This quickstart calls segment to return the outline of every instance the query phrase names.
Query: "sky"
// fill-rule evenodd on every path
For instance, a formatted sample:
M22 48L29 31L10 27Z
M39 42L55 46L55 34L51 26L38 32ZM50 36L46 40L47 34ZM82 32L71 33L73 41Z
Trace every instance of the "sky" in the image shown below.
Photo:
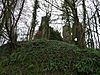
M20 32L24 32L25 34L28 34L26 33L25 32L29 30L27 30L28 28L26 27L31 25L32 16L33 4L34 6L33 0L26 0L27 2L25 5L25 7L23 13L21 17L21 20L19 22L19 29L18 27L19 31L19 35L21 36L22 34L22 39L24 34ZM54 14L56 14L61 15L62 13L63 12L54 7L52 7L53 10L51 18L52 19L61 18L56 21L54 21L49 25L52 27L56 30L60 31L62 34L62 26L64 26L64 24L63 20L60 19L63 18ZM39 11L37 13L37 17L38 25L36 27L36 31L37 31L39 27L41 22L41 18L46 15L45 11L46 13L45 9L47 9L42 5L48 4L43 2L45 1L43 0L38 0L40 1L39 6L40 4L41 9L36 10ZM82 22L83 21L83 17L82 12L83 11L82 8L81 4L82 3L78 4L77 10L78 10L79 21ZM92 0L86 0L86 5L92 7L93 11L92 9L93 12L94 10L94 8L92 6L94 5L90 2ZM59 7L61 7L61 1L63 0L57 0L57 3L56 0L53 2L55 6L56 5L58 4ZM86 10L89 10L90 12L92 11L88 9ZM55 24L58 23L60 24Z
M34 6L33 0L26 0L27 2L25 4L23 12L20 19L18 23L18 33L20 37L18 38L21 39L23 38L23 35L27 34L28 28L31 24L32 16L33 4ZM62 17L55 15L58 14L58 15L62 14L62 11L58 10L57 8L53 7L52 10L53 8L53 12L51 18L52 19L61 18L59 20L55 21L54 21L49 25L52 27L56 30L59 30L62 34L62 26L64 26L64 23L61 19ZM41 9L38 9L37 15L38 13L37 17L38 15L37 19L38 21L38 25L36 27L36 31L37 31L40 25L41 21L41 17L45 16L45 7L43 7L44 1L45 0L38 0L40 1L40 5ZM77 9L78 9L78 15L80 19L79 20L81 23L82 21L82 17L83 19L82 12L82 7L79 3L78 5L79 5ZM92 5L90 1L93 1L91 0L86 0L86 4L87 6L91 6L93 10L91 11L94 11L93 4ZM57 2L58 3L54 2L54 5L58 4L59 7L61 7L61 1L63 0L57 0ZM60 24L55 24L58 22ZM87 9L90 11L92 10Z
M20 19L18 23L18 36L19 34L18 40L24 40L26 37L27 32L29 27L30 27L32 19L33 5L34 5L33 0L26 0L27 2L25 4L23 12ZM53 8L53 12L51 18L51 19L55 20L53 19L60 18L56 21L52 21L52 23L50 23L50 26L54 28L56 30L60 31L62 34L62 26L64 26L64 21L60 19L63 17L57 16L63 14L61 13L63 12L57 9L58 8L53 7L52 10ZM37 19L38 21L38 25L36 27L36 31L37 31L39 27L41 22L41 18L46 15L45 12L45 7L43 7L43 3L44 5L43 1L45 0L38 0L40 1L40 5L41 9L38 9L37 15L38 13L37 17L38 15ZM86 9L89 11L88 13L90 18L91 16L91 14L94 14L90 12L93 11L95 11L95 10L92 3L89 1L94 1L92 0L86 0L86 5L92 9L91 11L89 8ZM78 12L79 20L81 23L83 21L82 10L83 12L82 7L79 3L77 8ZM60 8L62 6L60 5L62 0L58 0L56 1L58 2L54 2L54 5L56 5L56 3L57 3ZM100 34L100 27L98 27L98 30ZM1 6L0 9L1 11ZM60 24L55 24L58 23ZM79 1L81 0L77 0ZM99 1L100 1L100 0L97 0Z
M24 6L25 8L24 7L23 13L18 24L18 33L20 37L18 39L24 39L25 37L23 38L23 36L24 34L27 34L27 31L28 31L28 27L26 27L31 25L31 20L32 20L32 13L33 11L32 10L33 10L33 5L35 4L33 2L32 0L26 0L28 2L25 4L25 6ZM38 25L37 25L35 30L37 32L38 29L40 25L41 21L41 18L47 14L45 13L46 11L45 11L46 8L45 7L43 7L44 1L43 0L42 1L41 0L39 0L40 2L39 4L40 4L40 7L42 8L37 10L37 21L38 21ZM60 32L62 32L62 25L61 24L56 24L57 22L62 23L62 21L60 19L58 21L56 21L55 22L53 21L52 24L49 25L54 28L55 30L59 30ZM51 17L51 19L55 19L59 17L54 14L62 14L63 13L55 8L55 7L53 7L53 12ZM61 0L57 0L58 4L60 3ZM59 18L61 18L60 16ZM22 33L23 31L24 33ZM41 9L43 9L41 10ZM26 26L26 25L28 25Z

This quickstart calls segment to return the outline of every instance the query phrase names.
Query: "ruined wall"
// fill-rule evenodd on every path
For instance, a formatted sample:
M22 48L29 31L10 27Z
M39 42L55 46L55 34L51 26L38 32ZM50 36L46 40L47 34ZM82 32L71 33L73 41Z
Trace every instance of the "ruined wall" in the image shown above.
M75 44L79 46L81 48L85 48L86 47L85 40L85 30L83 25L81 25L83 24L79 22L77 26L74 22L72 29L72 34L73 34L72 38ZM77 41L75 41L75 38L77 38Z
M49 26L49 21L50 17L48 16L44 16L43 18L42 16L41 24L39 28L39 31L36 33L35 38L36 39L42 38L50 40L57 40L62 41L62 39L61 35L58 31L54 31L54 29L53 28Z
M63 27L63 40L68 43L71 43L72 41L72 36L71 33L72 35L71 29L72 28L67 25L66 25L64 26Z
M66 41L68 43L72 43L77 45L81 48L85 48L86 47L85 40L85 30L83 25L81 25L83 24L79 22L76 26L76 22L75 24L74 22L72 28L67 25L63 26L63 37L64 41Z
M40 38L48 39L49 37L50 32L49 29L50 31L49 27L49 23L50 17L51 16L47 15L42 17L40 26L38 31L35 36L35 39Z

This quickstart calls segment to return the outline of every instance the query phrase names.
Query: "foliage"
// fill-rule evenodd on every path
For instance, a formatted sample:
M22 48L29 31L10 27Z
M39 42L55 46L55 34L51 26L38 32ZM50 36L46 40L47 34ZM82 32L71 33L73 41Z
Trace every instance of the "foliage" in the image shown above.
M62 38L60 32L57 30L55 30L51 27L49 27L49 31L51 32L48 32L48 28L46 32L45 30L45 35L48 34L48 38L47 39L51 40L55 40L62 41ZM41 30L43 30L42 26L41 25L40 30L41 31L38 31L35 36L35 39L39 39L44 38L43 35L44 32L42 31ZM43 25L43 27L44 27L44 26ZM49 33L46 33L47 32Z
M100 66L100 62L96 61L96 59L90 58L84 58L86 59L81 59L81 61L77 64L76 65L77 71L80 73L89 74L93 74L100 75L100 67L97 66Z
M62 41L62 38L60 33L57 29L56 31L52 28L50 26L50 35L49 39L51 40L55 40Z
M100 54L99 56L100 51L99 50L87 49L82 50L73 45L65 43L66 42L61 42L52 40L38 39L31 42L23 42L18 45L17 50L17 51L12 54L8 57L1 61L0 62L0 75L50 75L52 73L58 72L63 73L60 75L100 75ZM54 74L57 75L59 74Z

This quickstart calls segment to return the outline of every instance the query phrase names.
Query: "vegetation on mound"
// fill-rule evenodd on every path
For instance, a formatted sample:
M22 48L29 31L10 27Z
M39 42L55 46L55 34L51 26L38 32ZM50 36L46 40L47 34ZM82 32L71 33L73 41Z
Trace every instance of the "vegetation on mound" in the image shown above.
M50 74L55 75L100 75L100 50L88 49L80 49L77 47L73 45L58 41L50 40L36 39L38 40L36 40L32 42L28 42L20 43L17 48L17 51L7 57L1 61L0 62L0 75L52 75ZM57 74L58 73L60 74Z

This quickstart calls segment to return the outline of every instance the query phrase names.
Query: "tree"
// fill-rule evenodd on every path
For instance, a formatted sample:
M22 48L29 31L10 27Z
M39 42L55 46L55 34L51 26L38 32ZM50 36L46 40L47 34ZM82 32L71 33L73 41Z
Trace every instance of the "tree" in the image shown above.
M35 33L36 21L37 14L38 4L38 0L35 0L34 3L33 11L32 15L33 15L32 17L32 21L30 31L29 36L29 40L32 40L33 39L34 31Z
M76 3L77 1L73 0L72 1L69 1L69 0L64 0L64 4L63 3L64 11L63 14L66 14L64 15L65 18L64 18L66 21L65 21L65 25L68 25L69 29L71 29L69 31L70 31L69 34L71 35L69 37L72 36L72 39L71 42L72 42L82 48L85 47L85 37L83 37L83 34L84 34L84 36L86 35L84 33L85 32L85 30L82 24L79 22L79 17L78 17L77 6ZM66 34L68 31L66 31ZM75 40L76 38L77 40ZM72 26L72 27L71 27ZM84 32L83 31L84 31ZM72 35L71 34L72 34Z
M17 17L15 17L14 13L15 13L17 6L17 5L19 1L17 0L10 0L12 1L6 0L2 0L2 5L3 7L1 15L0 14L1 18L0 16L1 25L0 29L3 30L3 29L7 32L4 34L7 34L9 45L10 43L11 50L8 52L12 53L10 52L16 49L17 35L17 24L21 15L22 11L24 6L25 0L22 0L20 9Z

